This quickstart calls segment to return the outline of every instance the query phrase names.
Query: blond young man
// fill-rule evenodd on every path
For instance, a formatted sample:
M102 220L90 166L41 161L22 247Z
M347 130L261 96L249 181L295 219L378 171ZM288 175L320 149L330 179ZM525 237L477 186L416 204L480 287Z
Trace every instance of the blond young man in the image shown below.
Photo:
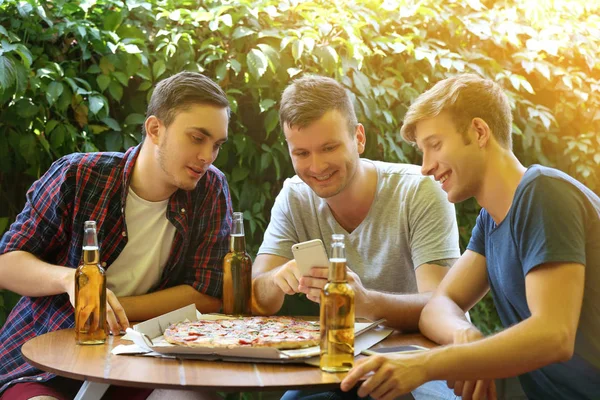
M404 139L417 145L423 152L422 173L436 178L452 203L474 197L482 207L467 250L444 279L422 312L419 325L422 332L437 342L450 345L416 355L371 357L355 367L342 382L342 390L350 390L364 374L373 371L357 392L362 396L369 395L378 399L391 399L431 379L447 380L463 398L495 398L493 379L517 376L527 397L535 399L597 399L600 394L600 233L600 199L588 188L560 171L536 165L525 168L513 154L511 139L512 115L507 97L495 82L472 75L462 75L441 81L417 99L407 113L401 133ZM486 338L464 318L464 313L479 301L490 289L505 330Z
M290 248L293 244L312 239L321 239L329 250L332 232L345 234L349 269L347 278L355 290L356 315L374 319L385 318L390 325L406 331L416 330L421 310L459 253L458 234L453 206L445 201L444 194L431 178L422 176L416 166L381 162L360 158L366 147L365 129L357 120L351 100L344 87L333 79L317 76L306 76L295 81L283 92L280 109L280 119L296 175L286 181L273 206L271 219L254 265L254 296L260 313L273 314L279 311L285 298L302 292L312 301L317 312L320 293L327 280L327 268L313 268L309 276L303 276L299 271ZM429 388L421 388L413 394L418 398L455 398L442 383L440 392L432 391L421 397Z

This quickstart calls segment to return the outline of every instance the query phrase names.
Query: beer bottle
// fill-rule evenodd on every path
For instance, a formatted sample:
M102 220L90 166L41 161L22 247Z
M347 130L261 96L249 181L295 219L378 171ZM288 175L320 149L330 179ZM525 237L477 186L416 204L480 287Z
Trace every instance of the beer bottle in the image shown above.
M223 312L226 314L241 315L251 315L251 303L252 261L246 250L243 220L243 214L240 212L233 212L233 224L230 239L229 251L224 259L223 266L224 271L223 282Z
M106 281L105 272L100 264L99 251L95 221L86 221L84 225L83 251L82 264L77 268L75 276L75 325L76 343L81 344L103 344L106 339Z
M330 262L328 281L321 293L320 310L320 369L327 372L345 372L352 368L354 360L354 323L355 319L354 292L346 279L346 259L344 239L344 235L338 234L332 234L332 250Z

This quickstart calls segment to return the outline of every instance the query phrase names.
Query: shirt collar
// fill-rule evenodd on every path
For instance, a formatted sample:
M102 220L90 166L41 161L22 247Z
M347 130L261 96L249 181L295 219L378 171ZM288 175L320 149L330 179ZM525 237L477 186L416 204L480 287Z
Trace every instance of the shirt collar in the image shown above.
M139 155L143 142L136 146L128 149L125 154L125 164L122 178L123 180L122 182L124 190L122 190L121 197L121 203L124 208L128 192L127 187L128 189L132 175L135 163Z

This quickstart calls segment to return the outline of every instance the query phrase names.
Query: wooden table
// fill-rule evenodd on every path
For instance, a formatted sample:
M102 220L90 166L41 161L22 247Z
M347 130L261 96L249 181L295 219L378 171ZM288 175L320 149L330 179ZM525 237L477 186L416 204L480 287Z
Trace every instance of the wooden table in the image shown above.
M79 346L75 344L74 333L71 328L41 335L30 340L23 345L22 352L26 360L35 367L65 377L85 381L75 400L99 400L111 384L132 387L224 391L259 391L297 389L310 389L329 390L338 388L345 373L326 373L315 367L299 364L246 363L172 359L139 356L111 355L111 349L120 344L132 344L120 338L111 336L104 345ZM404 335L395 332L375 347L414 344L430 348L436 345L419 334Z

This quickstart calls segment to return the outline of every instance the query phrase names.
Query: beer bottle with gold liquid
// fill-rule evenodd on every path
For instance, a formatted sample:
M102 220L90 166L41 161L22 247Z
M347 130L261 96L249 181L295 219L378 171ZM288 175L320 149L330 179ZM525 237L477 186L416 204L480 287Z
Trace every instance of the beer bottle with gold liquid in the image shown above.
M233 212L233 224L230 239L230 244L229 251L224 259L223 266L224 271L223 282L223 311L225 314L238 315L251 315L252 267L252 261L246 250L243 220L243 214L240 212Z
M99 249L95 221L86 221L84 225L83 252L82 263L77 269L75 275L75 327L76 343L85 345L94 344L103 344L106 339L106 279L105 272L100 263Z
M344 239L344 235L338 234L332 234L332 250L330 262L328 281L321 293L320 310L320 369L327 372L345 372L352 368L354 360L354 328L355 316L354 291L347 281L346 274L346 259Z

